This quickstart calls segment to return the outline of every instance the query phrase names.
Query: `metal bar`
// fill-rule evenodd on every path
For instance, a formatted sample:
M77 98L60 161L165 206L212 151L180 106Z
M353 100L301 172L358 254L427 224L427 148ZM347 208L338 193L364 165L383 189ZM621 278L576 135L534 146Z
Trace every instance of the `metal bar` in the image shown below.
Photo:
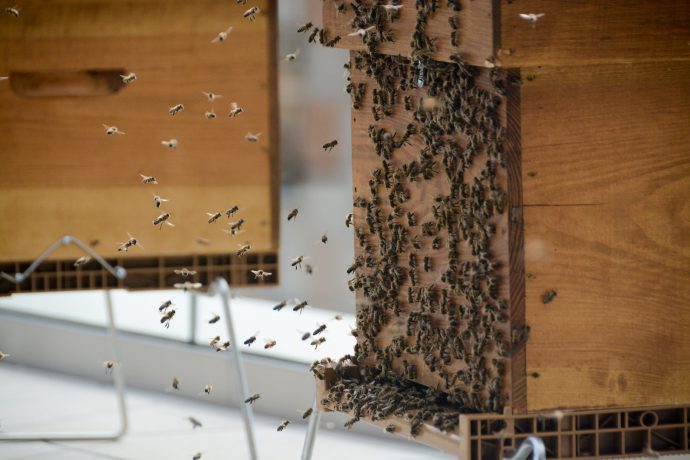
M240 406L245 428L250 454L251 460L258 460L258 454L254 434L253 411L251 405L242 403L250 396L242 359L242 355L237 341L235 337L234 328L230 306L230 289L226 280L221 277L217 277L213 284L216 293L220 294L223 305L226 326L234 359L240 391Z
M198 302L198 298L196 293L190 291L189 294L190 295L189 304L190 317L191 319L189 324L188 339L188 343L195 344L197 324Z
M322 413L318 409L318 404L316 396L312 407L313 411L309 421L307 432L305 436L301 458L301 460L311 460L316 435Z
M546 453L545 446L542 440L538 437L530 436L523 441L513 455L508 457L504 457L504 460L526 460L532 453L532 460L546 460Z

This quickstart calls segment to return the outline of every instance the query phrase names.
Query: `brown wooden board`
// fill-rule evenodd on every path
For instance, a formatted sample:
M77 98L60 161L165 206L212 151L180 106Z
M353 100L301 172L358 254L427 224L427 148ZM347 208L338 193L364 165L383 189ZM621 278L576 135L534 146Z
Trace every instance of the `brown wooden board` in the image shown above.
M221 255L235 252L238 243L251 242L254 250L276 252L278 237L278 147L275 39L276 4L271 0L252 2L262 9L253 23L241 16L247 7L230 2L204 1L198 2L146 0L126 3L88 0L44 2L29 0L22 2L20 18L0 17L0 75L9 75L11 80L0 82L0 208L0 261L14 262L30 261L62 234L71 234L85 241L100 240L97 251L106 257ZM206 212L224 211L235 204L241 209L232 219L245 218L244 233L233 238L220 230L229 228L227 217L209 226ZM129 231L144 245L125 254L117 252L118 243L127 240ZM164 211L171 211L174 227L156 228L151 221ZM118 86L113 74L136 72L137 81ZM82 255L77 248L64 248L53 256L61 260ZM236 101L245 111L236 118L228 118L230 103ZM102 124L115 125L127 134L106 136ZM139 174L156 176L160 185L142 185ZM233 25L226 42L210 43L215 36ZM263 133L258 143L248 143L244 137L247 132ZM169 200L156 210L152 200L154 192ZM181 102L186 109L172 117L167 109ZM160 143L173 137L179 141L177 149L169 149ZM211 91L224 96L210 103L201 91ZM214 108L218 119L208 121L203 113ZM209 240L211 245L199 245L198 239Z
M526 286L526 319L532 329L527 348L527 406L530 411L558 408L584 408L687 403L690 399L690 191L690 64L677 62L660 64L610 65L569 68L522 68L521 126ZM545 306L541 297L552 288L558 296Z

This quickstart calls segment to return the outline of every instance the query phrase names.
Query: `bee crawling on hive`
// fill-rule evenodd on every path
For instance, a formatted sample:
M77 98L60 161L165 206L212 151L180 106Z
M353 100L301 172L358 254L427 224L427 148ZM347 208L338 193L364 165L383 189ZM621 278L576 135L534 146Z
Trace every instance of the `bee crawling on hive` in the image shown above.
M361 28L359 29L354 32L348 34L348 36L358 36L364 38L366 35L368 33L376 27L377 26L373 25L365 29Z
M0 352L0 361L4 360L5 359L11 355L5 353L1 351Z
M225 41L228 37L233 28L231 25L229 28L224 31L219 32L211 41L211 43L216 43Z
M230 118L234 118L238 116L242 113L244 112L243 108L239 106L236 102L232 102L230 107L230 111L228 115Z
M121 78L124 84L128 84L136 80L137 79L137 75L133 72L126 75L120 75Z
M538 20L545 16L545 14L543 13L536 14L534 13L520 13L519 16L521 19L525 20L534 28Z
M88 263L91 259L91 257L89 256L82 256L77 259L76 260L73 265L75 267L79 267L84 265Z
M260 8L257 6L253 6L247 10L243 13L243 17L249 19L250 22L252 22L256 19L256 15L260 12Z
M170 200L162 198L160 195L154 194L153 195L153 199L154 205L156 208L160 208L163 202L167 202Z
M249 132L245 135L244 139L248 142L252 143L256 143L259 141L259 137L260 137L262 133L261 132L254 134L250 132Z
M283 431L290 423L290 421L289 420L285 420L278 426L277 431Z
M15 18L19 18L20 14L20 8L16 6L12 7L6 7L4 10L6 15L11 16Z
M175 269L174 272L177 275L179 275L186 278L186 277L193 276L197 274L197 271L188 269L189 268L184 267L180 269Z
M143 250L143 246L140 243L137 238L133 237L132 235L128 233L129 237L127 241L123 243L119 243L118 252L127 252L129 248L136 246L142 248Z
M300 49L298 48L292 53L290 53L286 54L285 59L286 61L291 62L296 60L300 52Z
M224 96L211 92L202 92L210 102L212 102L217 99L221 98Z
M333 148L337 146L338 145L338 141L336 140L332 140L332 141L325 143L322 147L325 151L329 152L333 150Z
M305 259L309 258L301 255L292 259L291 264L291 266L295 268L296 270L302 267L302 263Z
M208 223L210 224L215 222L219 220L222 216L222 212L206 212L206 214L208 217Z
M174 227L175 225L169 221L171 214L167 212L160 215L152 221L154 226L159 226L159 229L162 229L164 223L165 224L169 226Z
M297 28L297 33L303 33L308 31L312 28L313 24L312 22L308 22L304 24L300 24L298 30Z
M125 133L126 132L120 131L118 127L113 125L111 126L104 124L101 125L105 128L105 133L107 136L111 136L114 134L124 135Z
M165 311L160 320L161 324L164 324L165 329L168 329L170 325L170 322L174 316L177 310L171 309L167 311Z
M173 116L174 116L184 110L184 108L185 108L183 104L177 104L169 108L169 114Z
M142 183L145 184L150 184L157 185L158 183L157 178L154 176L146 176L142 174L139 174L142 179Z

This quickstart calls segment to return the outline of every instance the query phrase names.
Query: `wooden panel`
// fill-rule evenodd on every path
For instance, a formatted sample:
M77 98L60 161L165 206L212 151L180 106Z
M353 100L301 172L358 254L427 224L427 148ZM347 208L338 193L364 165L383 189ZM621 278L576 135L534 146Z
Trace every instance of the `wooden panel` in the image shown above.
M670 63L662 65L610 66L560 69L523 69L522 104L522 136L526 288L526 318L532 329L527 348L527 372L538 372L538 378L528 378L528 410L533 411L559 407L574 408L686 403L690 400L690 206L690 148L687 143L690 112L690 63ZM542 301L545 291L557 290L557 298L545 306ZM525 80L525 74L536 75L532 81Z
M242 17L245 6L210 0L199 2L145 0L123 3L98 0L62 0L53 2L23 1L20 19L3 18L0 30L0 74L51 82L41 95L29 98L20 83L0 84L0 207L6 218L0 225L0 234L16 236L0 240L0 257L4 260L30 260L63 233L103 242L99 249L105 256L116 256L116 242L126 240L128 231L140 239L146 254L175 255L236 250L236 243L249 240L257 251L277 249L278 188L277 111L270 108L277 100L275 73L275 6L273 0L254 1L263 11L253 23ZM103 94L102 83L93 91L84 76L113 69L137 73L137 80L115 92ZM237 203L241 209L239 215L247 221L245 233L232 240L221 231L228 219L209 226L205 212L224 210ZM163 211L171 211L175 227L155 228L151 221ZM106 137L102 123L119 127L126 135ZM229 104L236 100L245 112L238 117L228 118ZM210 43L217 34L232 25L233 29L225 43ZM139 174L157 176L160 186L142 185ZM153 191L170 200L159 209L153 208ZM247 132L263 133L258 143L250 144L243 138ZM79 95L79 85L84 85L83 97L57 96L63 88ZM160 141L174 138L180 141L176 150L165 148ZM212 91L225 97L210 103L201 91ZM186 108L173 118L168 108L181 102ZM218 119L208 121L203 113L214 108ZM212 240L216 247L197 244L198 237ZM78 254L69 248L55 257ZM74 74L74 83L64 80Z

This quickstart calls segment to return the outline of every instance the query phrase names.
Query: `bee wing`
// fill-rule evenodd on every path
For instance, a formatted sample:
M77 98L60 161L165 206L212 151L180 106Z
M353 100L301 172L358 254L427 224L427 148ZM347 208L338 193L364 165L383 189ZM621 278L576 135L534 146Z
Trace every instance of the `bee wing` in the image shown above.
M526 20L530 20L532 15L521 13L520 12L519 17Z
M545 16L545 13L542 13L538 14L534 15L534 16L536 19L540 19L541 17Z
M226 35L227 34L231 34L229 33L233 30L233 26L230 26L229 28L225 30ZM221 96L216 96L219 97Z
M230 104L231 110L234 110L238 108L238 104L235 102L233 102Z
M219 34L211 40L211 43L215 43L220 41L222 36L219 32Z
M110 128L111 127L105 124L102 124L103 127L107 129L108 129Z
M207 214L210 218L211 217L215 215L215 213L212 213L206 212L206 216Z
M172 223L168 221L164 222L169 226L174 227L176 226Z

